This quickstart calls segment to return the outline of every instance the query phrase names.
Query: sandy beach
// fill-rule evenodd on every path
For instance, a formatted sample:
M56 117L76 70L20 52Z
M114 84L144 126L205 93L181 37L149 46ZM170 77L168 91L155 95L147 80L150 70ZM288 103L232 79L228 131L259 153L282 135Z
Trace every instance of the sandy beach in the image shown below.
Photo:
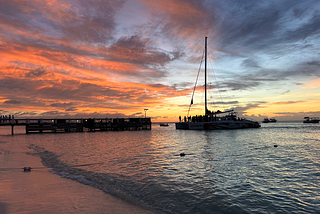
M30 213L34 214L53 213L96 213L119 214L126 213L149 214L153 213L128 202L122 200L114 196L109 195L98 189L78 183L77 181L62 178L58 175L51 173L48 168L43 166L39 157L28 155L22 152L12 152L1 149L0 154L0 214L25 214ZM33 169L29 172L24 172L22 167L32 167Z

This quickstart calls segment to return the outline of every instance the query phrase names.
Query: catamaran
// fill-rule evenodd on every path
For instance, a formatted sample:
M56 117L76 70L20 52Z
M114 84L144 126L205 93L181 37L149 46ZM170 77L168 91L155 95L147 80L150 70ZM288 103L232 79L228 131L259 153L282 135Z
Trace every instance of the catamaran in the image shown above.
M304 119L303 123L319 123L320 120L319 117L304 117Z
M274 123L278 121L274 118L272 118L268 119L267 117L263 119L265 120L262 121L262 123L266 123L273 122Z
M207 105L207 37L205 37L205 95L205 114L203 115L190 116L188 115L183 118L179 117L179 122L175 124L177 129L198 130L205 130L226 129L230 129L253 128L257 128L261 127L258 122L243 118L237 117L235 110L219 111L212 111L208 110ZM192 97L190 106L193 103L193 97Z

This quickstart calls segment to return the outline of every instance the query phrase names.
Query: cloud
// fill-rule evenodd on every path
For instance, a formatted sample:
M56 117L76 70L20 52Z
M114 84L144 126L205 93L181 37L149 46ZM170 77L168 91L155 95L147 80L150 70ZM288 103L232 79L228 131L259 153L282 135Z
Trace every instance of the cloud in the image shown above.
M1 105L4 107L14 103L15 105L13 110L17 110L22 108L30 110L41 109L48 112L57 111L52 109L65 109L70 112L79 111L79 112L94 109L100 109L101 112L114 111L126 111L130 109L139 109L143 108L143 105L153 105L161 103L162 99L178 96L181 94L185 94L185 91L179 91L172 87L160 84L147 84L149 85L126 83L110 83L106 82L104 85L87 83L82 83L78 81L70 80L53 81L47 80L46 81L34 79L0 79L0 90L3 92L2 95L16 98L5 102ZM15 101L19 99L19 102Z
M231 101L227 102L212 102L207 104L213 104L220 105L218 104L226 105L235 104L239 104L239 102L237 101Z
M8 100L3 103L5 104L21 104L22 102L18 100Z
M107 50L108 50L107 58L112 61L131 63L135 64L139 66L144 70L150 69L157 73L158 73L157 77L161 77L165 74L160 70L163 70L165 65L170 62L179 58L182 54L177 51L175 52L168 52L152 47L152 42L148 39L143 39L137 35L129 37L122 37L118 39L116 43L112 44ZM145 73L142 71L141 75Z
M256 60L247 58L248 59L243 60L242 65L242 66L252 68L260 68L260 66L259 66L257 61Z
M33 77L31 78L37 77L41 77L46 75L47 73L46 71L40 68L36 68L38 69L32 70L26 73L26 77Z
M147 6L150 10L153 10L155 18L151 21L155 23L153 30L158 29L162 33L170 37L184 39L198 37L201 33L202 37L208 33L209 23L213 24L215 20L211 10L210 12L205 5L205 1L179 0L150 1L144 0L140 0L143 4Z
M250 79L246 79L245 81L237 81L239 82L233 81L225 81L219 84L219 89L220 87L223 91L223 88L227 88L226 89L235 91L240 90L249 90L254 88L260 85L260 84L257 80L253 81L250 81Z
M79 110L75 107L71 107L69 108L68 108L64 111L69 111L73 112Z
M305 38L303 35L311 36L311 35L316 33L316 26L319 26L319 19L315 18L320 14L315 8L319 7L319 2L315 0L304 2L293 0L284 0L282 1L270 1L265 3L248 1L243 1L236 3L233 1L224 1L217 4L214 10L218 12L219 10L224 12L224 18L220 21L218 26L220 34L218 42L214 43L226 48L231 47L227 50L234 50L233 46L242 50L252 51L263 48L264 49L268 49L284 43L298 41ZM309 19L311 22L303 22L304 19Z
M63 39L73 43L75 42L80 44L87 43L98 43L105 44L112 40L115 29L115 23L114 16L116 11L120 9L124 1L120 0L90 1L90 2L81 0L76 2L66 1L51 1L27 0L22 2L13 0L14 1L6 1L2 2L1 12L2 16L2 23L8 28L23 29L28 32L41 33L45 35L49 35L59 39Z
M67 102L63 103L54 103L50 104L50 106L55 107L63 107L63 108L74 105L74 103L73 102L69 103L65 103Z

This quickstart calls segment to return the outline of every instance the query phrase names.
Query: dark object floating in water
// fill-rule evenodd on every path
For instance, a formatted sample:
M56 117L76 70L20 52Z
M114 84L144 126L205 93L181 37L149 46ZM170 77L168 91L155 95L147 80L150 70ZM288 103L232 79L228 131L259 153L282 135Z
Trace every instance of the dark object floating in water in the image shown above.
M190 154L183 153L179 153L181 154L176 154L173 156L182 156L180 157L184 156L189 155L194 155L194 153L188 153Z
M278 145L274 145L274 147L278 147Z
M26 167L22 168L24 171L31 171L32 168L30 167Z

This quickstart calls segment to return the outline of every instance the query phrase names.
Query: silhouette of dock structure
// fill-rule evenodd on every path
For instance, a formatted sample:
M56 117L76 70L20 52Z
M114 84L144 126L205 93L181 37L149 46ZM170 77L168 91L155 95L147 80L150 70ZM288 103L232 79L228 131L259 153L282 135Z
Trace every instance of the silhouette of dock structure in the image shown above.
M137 130L151 130L151 118L93 118L82 119L84 118L76 119L42 119L18 119L4 120L0 121L0 126L11 126L11 132L14 136L14 126L25 126L26 134L33 133L54 132L52 133L71 132L79 132L88 131L92 132L97 131L114 131Z

